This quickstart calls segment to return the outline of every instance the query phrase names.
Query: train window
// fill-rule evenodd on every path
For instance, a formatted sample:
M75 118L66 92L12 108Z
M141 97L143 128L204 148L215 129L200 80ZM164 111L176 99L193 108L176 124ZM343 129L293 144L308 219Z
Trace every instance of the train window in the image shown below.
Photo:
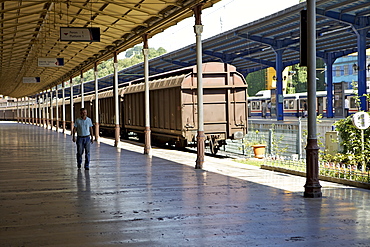
M294 109L294 100L289 100L289 109Z
M354 97L351 97L349 101L350 101L350 108L357 108L356 101Z
M294 100L285 100L284 103L284 109L294 109Z
M289 101L288 100L284 100L284 109L289 109Z
M260 110L260 102L256 101L254 102L252 102L252 110Z
M300 109L303 109L304 107L304 103L305 105L306 101L307 100L301 99L299 102Z

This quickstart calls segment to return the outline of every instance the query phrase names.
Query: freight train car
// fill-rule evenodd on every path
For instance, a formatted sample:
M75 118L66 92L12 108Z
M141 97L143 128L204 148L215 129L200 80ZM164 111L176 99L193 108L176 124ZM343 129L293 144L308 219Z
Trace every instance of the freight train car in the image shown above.
M4 120L13 121L17 120L17 111L16 107L7 107L9 108L4 107L0 109L0 120Z
M113 89L108 88L98 94L99 102L99 109L98 113L100 134L110 136L114 136L115 130L115 113L114 96ZM92 94L85 97L85 107L88 111L89 116L95 123L95 94ZM124 89L120 88L118 91L119 99ZM75 107L76 116L79 116L79 108ZM120 105L119 108L122 109L123 107L121 100L119 100ZM122 123L122 118L121 120L122 111L120 114L120 123ZM125 132L122 131L121 135ZM120 127L122 128L122 124Z
M172 144L178 147L195 146L198 126L197 93L197 75L196 66L190 67L150 77L150 120L152 140L154 144ZM237 72L234 66L221 63L204 63L202 69L203 76L204 128L207 142L213 154L217 153L220 147L226 144L226 139L234 139L241 138L247 133L247 85L243 76ZM123 130L126 137L129 132L135 132L140 139L144 139L145 118L144 103L144 84L142 80L138 80L125 88L123 95L124 104L123 113Z
M150 119L152 140L153 144L160 145L167 144L179 147L196 146L196 139L198 127L197 92L197 75L196 66L190 67L157 75L150 77ZM204 127L206 138L206 145L210 146L211 151L214 155L226 143L226 139L236 139L241 138L247 133L247 114L248 110L247 99L247 85L243 76L237 72L235 67L222 63L204 63L202 69L203 77ZM125 138L133 134L144 140L145 117L144 98L144 78L119 85L121 136ZM113 91L111 87L99 91L99 124L102 135L114 133L115 124ZM95 123L95 94L85 95L84 104L90 116ZM67 128L71 128L71 116L70 99L65 100L65 118ZM81 95L74 95L74 118L78 117L81 104ZM62 99L58 100L58 117L60 128L62 123ZM56 102L54 98L53 107L53 125L56 126ZM5 114L11 114L10 108L8 110ZM39 105L36 107L46 107L46 105ZM12 118L16 117L13 113Z

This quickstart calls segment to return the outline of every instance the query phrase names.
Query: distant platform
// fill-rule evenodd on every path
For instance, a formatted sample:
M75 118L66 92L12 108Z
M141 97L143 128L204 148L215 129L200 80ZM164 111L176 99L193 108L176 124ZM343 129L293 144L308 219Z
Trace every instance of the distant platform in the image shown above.
M299 120L306 123L308 119L306 118L288 117L284 117L284 120L278 120L275 118L269 118L253 117L249 117L248 119L249 123L250 121L255 122L262 122L281 123L292 123L297 124ZM344 119L342 118L324 118L324 117L320 119L321 122L330 123L334 123L339 120Z

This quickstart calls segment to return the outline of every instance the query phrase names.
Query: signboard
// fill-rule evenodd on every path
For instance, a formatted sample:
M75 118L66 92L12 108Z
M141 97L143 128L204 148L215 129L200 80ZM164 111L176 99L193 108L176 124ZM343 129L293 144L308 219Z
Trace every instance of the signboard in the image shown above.
M59 67L64 66L64 58L38 58L38 66L41 67Z
M368 128L370 125L370 117L368 113L366 112L356 112L352 117L352 121L356 128L361 129L363 130Z
M40 77L23 77L23 83L39 83L40 81Z
M100 28L96 27L97 28L89 27L91 28L85 27L61 27L60 30L60 40L63 41L69 41L90 42L100 42Z

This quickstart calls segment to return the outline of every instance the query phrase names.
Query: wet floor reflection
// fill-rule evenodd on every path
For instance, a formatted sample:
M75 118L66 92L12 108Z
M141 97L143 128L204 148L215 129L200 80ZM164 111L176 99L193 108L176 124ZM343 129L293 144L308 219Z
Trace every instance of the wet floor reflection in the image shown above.
M114 147L104 144L92 145L90 171L78 170L76 166L75 145L67 135L36 127L21 125L13 125L0 128L0 170L0 242L6 246L49 246L59 242L67 246L100 246L133 244L137 246L350 246L370 246L368 235L369 217L369 191L327 183L323 184L323 199L307 199L302 197L304 179L246 167L229 166L228 161L206 157L209 170L194 170L195 158L187 153L170 150L154 149L152 158L142 154L143 148L123 143L124 148L119 153ZM9 131L18 131L21 141L29 144L22 146L13 141Z
M78 193L81 193L81 195L86 193L90 193L91 192L90 185L90 175L89 170L84 170L83 173L81 169L77 169L77 185Z

